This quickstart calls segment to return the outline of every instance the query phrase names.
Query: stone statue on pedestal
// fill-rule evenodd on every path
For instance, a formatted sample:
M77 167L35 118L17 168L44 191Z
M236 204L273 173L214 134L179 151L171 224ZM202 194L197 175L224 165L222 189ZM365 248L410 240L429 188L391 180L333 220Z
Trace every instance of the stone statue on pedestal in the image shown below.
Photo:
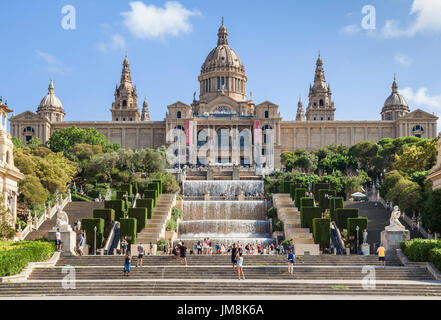
M66 230L70 229L68 216L66 212L62 210L60 206L57 206L57 213L56 228L58 228L61 230Z
M366 244L367 242L368 233L366 229L365 229L363 233L363 244Z
M390 225L385 228L385 230L390 231L400 231L405 230L405 227L400 223L399 219L401 215L401 213L398 206L394 206L393 210L391 214L390 221Z

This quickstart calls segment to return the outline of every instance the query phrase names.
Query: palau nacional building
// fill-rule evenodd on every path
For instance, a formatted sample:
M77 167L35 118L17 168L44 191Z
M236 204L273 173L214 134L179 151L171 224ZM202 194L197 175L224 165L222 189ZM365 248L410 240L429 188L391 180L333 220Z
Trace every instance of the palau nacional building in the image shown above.
M124 59L120 84L115 88L114 101L111 107L112 121L65 121L65 111L60 100L55 94L54 84L51 80L47 94L42 100L35 112L27 111L10 118L10 135L18 137L24 142L37 137L42 141L47 141L55 130L67 127L95 128L112 142L121 144L122 148L156 148L164 145L169 146L176 138L166 133L176 129L181 130L185 133L187 150L196 150L210 143L214 143L231 131L240 132L239 139L231 138L229 146L243 148L247 145L254 146L257 141L262 142L261 155L265 157L265 130L270 129L274 138L274 167L280 167L280 154L284 151L300 149L312 150L329 145L343 145L350 146L359 142L370 140L376 142L384 138L393 138L405 136L415 136L435 139L438 117L419 109L411 111L404 98L399 94L396 80L393 81L391 94L386 100L381 111L381 121L337 121L334 116L336 108L332 99L331 87L326 83L323 63L320 54L317 60L314 81L310 86L308 103L305 111L301 100L292 109L296 114L296 121L283 121L278 110L278 106L268 100L257 104L247 97L247 77L244 66L235 51L229 46L227 29L223 21L218 33L217 46L210 52L202 66L199 78L200 88L199 100L195 94L191 105L178 101L168 106L164 121L150 121L147 101L143 102L141 113L138 104L137 88L132 82L128 57ZM229 159L221 159L209 154L210 163L225 162L244 165L254 165L254 155L248 158L242 152L231 154ZM198 160L192 157L187 157L187 163L196 165ZM213 137L208 132L214 132L219 136ZM256 136L256 132L261 132L261 137Z

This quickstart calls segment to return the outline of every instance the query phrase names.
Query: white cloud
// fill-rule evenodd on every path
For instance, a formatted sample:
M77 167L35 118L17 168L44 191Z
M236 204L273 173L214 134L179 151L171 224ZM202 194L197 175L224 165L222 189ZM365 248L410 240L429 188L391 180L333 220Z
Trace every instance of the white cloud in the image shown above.
M428 89L423 87L415 91L411 87L407 87L399 92L404 96L406 100L412 104L416 105L416 107L423 106L427 107L434 111L441 111L441 95L431 95L427 93Z
M412 37L418 33L427 32L441 32L441 1L437 0L414 0L411 8L410 15L415 15L415 20L407 27L401 27L399 21L395 20L387 20L385 25L381 30L380 35L385 38L401 37L402 36Z
M147 5L140 1L133 2L130 2L131 11L121 13L124 18L123 22L125 25L135 37L142 39L151 39L158 38L163 39L167 36L173 36L175 37L192 31L192 26L189 21L189 18L193 16L201 15L200 11L196 10L192 11L185 8L178 2L172 1L166 2L163 8L152 5Z
M359 26L360 25L354 24L350 24L352 25L348 25L340 29L340 33L341 32L345 34L352 35L356 34L361 30Z
M46 64L46 67L48 71L52 74L63 74L68 70L61 61L54 56L48 53L43 52L38 50L36 50L36 52L37 56L41 58Z
M97 44L98 50L104 53L105 53L109 51L123 51L127 48L125 38L119 34L113 34L111 38L110 42L100 42Z
M409 57L404 55L404 54L399 53L394 56L395 61L396 61L401 64L405 66L408 66L412 64L413 63L413 59Z

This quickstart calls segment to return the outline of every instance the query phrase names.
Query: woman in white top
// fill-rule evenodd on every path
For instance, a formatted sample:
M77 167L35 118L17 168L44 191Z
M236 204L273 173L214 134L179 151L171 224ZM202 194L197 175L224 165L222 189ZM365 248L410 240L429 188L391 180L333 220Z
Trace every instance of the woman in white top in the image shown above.
M239 281L240 279L241 273L244 281L245 279L245 278L243 270L243 258L242 253L238 253L236 256L237 269L238 273L238 277Z

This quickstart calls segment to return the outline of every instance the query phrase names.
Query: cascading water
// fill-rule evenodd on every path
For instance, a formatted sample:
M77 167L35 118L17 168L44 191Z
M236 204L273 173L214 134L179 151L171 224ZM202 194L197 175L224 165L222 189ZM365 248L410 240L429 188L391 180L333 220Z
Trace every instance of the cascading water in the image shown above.
M248 181L240 180L234 180L229 181L183 181L183 195L190 197L197 197L204 196L208 191L211 196L217 197L222 194L231 195L239 195L241 191L246 195L255 195L264 192L264 181L252 180Z
M271 237L271 225L266 219L266 206L265 201L246 201L222 201L186 201L184 197L200 197L205 195L208 191L210 195L215 197L223 194L229 196L238 196L242 191L245 196L251 197L264 192L264 185L263 181L257 181L184 181L183 185L184 201L183 206L184 220L180 221L178 231L180 235L180 240L185 241L187 248L192 248L195 243L209 237L213 245L216 243L223 243L227 245L238 242L244 245L248 243L265 245L276 242Z

